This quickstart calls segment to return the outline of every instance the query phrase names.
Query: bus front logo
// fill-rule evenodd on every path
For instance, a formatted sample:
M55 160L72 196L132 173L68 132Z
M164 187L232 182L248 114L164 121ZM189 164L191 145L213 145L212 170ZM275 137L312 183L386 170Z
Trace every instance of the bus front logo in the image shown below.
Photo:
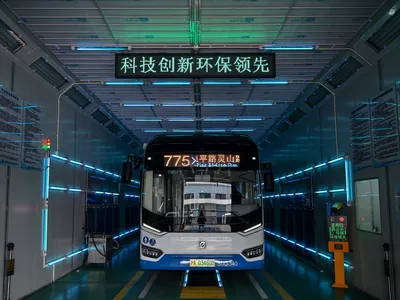
M200 243L199 241L199 248L201 249L205 249L206 247L206 242L205 241L201 241Z

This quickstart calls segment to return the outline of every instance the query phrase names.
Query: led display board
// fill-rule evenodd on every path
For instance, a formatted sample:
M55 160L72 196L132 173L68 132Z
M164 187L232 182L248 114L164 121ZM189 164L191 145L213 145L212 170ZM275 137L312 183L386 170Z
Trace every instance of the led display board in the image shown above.
M236 154L175 154L173 155L164 155L164 167L171 168L188 168L192 167L209 168L238 168L240 165L240 155Z
M115 56L115 77L118 78L242 78L276 78L276 72L275 53L241 54L187 54L183 55L173 54L129 54L117 53Z
M330 241L342 242L346 242L347 240L347 217L345 216L329 216L328 218L329 238Z

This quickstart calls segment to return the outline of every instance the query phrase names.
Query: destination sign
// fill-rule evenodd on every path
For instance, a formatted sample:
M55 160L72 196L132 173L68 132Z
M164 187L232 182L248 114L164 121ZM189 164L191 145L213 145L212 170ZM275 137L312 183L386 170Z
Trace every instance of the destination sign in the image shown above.
M129 54L117 53L115 56L115 77L118 78L222 78L239 78L243 77L248 78L276 78L276 73L275 53L243 54L228 54L224 55L206 54L179 55L173 54Z
M178 154L173 155L164 155L164 167L172 167L176 168L187 167L214 168L230 168L228 167L237 168L240 166L240 155L236 154L192 154L188 155Z

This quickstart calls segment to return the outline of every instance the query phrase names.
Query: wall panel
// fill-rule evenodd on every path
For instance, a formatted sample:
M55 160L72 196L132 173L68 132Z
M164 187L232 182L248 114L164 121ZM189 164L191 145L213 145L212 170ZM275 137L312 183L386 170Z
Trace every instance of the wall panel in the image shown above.
M6 208L7 186L7 169L8 167L4 165L0 165L0 244L0 270L4 270L4 258L3 260L5 253L5 231L6 223L5 225L6 212ZM3 280L0 280L0 295L3 295Z
M272 162L274 171L276 176L281 176L335 157L334 120L332 97L328 98L322 106L315 108L285 133L274 143L268 146L262 154L263 160ZM391 51L372 67L366 68L348 84L336 90L337 111L340 155L352 155L351 148L350 113L364 102L376 96L380 90L384 90L400 80L400 47ZM372 251L368 241L370 236L355 230L352 219L355 213L353 201L342 211L350 218L349 223L350 248L353 252L346 255L346 259L354 265L355 269L349 272L347 276L349 282L365 290L372 295L379 298L384 298L383 281L385 277L381 271L383 262L382 257L383 253L382 248L383 241L389 240L388 232L384 233L383 239L376 242ZM316 224L315 235L317 250L326 250L326 203L332 203L341 199L318 195L316 199L316 205L314 214ZM315 174L314 181L315 189L330 184L337 184L339 189L343 187L344 177L344 172L342 168L332 169L328 174L323 172ZM381 193L382 209L387 208L389 204L388 199L396 199L394 194L398 181L393 171L388 173L387 182L392 190L392 196L384 197L385 193ZM279 208L282 202L278 199L274 199L275 213L275 226L279 232ZM379 169L371 169L369 175L384 176ZM399 220L392 220L393 226L398 226ZM394 242L398 249L400 242L398 238ZM395 277L400 278L399 269ZM400 261L400 255L396 253L396 257ZM324 265L322 258L320 262ZM396 261L396 266L400 263Z

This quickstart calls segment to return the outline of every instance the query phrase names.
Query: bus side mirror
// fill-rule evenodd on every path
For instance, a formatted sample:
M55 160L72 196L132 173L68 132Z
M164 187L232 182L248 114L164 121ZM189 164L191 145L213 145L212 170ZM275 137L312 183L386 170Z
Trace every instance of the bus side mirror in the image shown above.
M265 174L264 172L264 192L274 192L275 190L275 185L273 173L266 172Z
M121 178L121 182L125 184L127 184L131 182L132 178L132 166L133 166L132 162L124 162L122 167Z

